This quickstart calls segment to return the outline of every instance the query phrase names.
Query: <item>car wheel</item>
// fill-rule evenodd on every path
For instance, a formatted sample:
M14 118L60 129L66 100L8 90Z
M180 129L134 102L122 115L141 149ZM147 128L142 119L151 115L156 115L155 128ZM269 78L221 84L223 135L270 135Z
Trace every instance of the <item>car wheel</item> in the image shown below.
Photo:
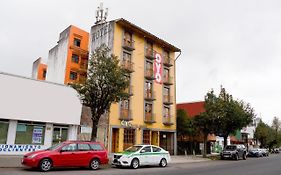
M223 156L219 157L222 159L220 160L224 160L224 157Z
M234 160L238 161L239 158L237 154L234 154L233 156Z
M162 158L160 162L160 167L166 167L167 165L167 160L164 158Z
M39 164L39 168L41 172L42 171L45 172L50 170L52 167L52 163L50 159L44 158L46 159L42 159Z
M89 168L90 166L90 169L95 170L99 169L100 163L100 161L99 160L95 158L96 159L91 160L90 164Z
M135 169L139 168L139 160L135 158L134 158L131 163L131 167L134 169Z
M243 160L246 160L247 157L245 153L243 155Z

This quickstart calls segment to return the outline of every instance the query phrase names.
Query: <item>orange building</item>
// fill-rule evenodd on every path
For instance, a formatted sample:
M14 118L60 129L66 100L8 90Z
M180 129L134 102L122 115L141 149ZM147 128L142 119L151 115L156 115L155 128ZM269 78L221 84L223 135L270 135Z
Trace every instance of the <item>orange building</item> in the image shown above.
M48 69L47 73L46 80L62 84L67 84L71 82L77 82L81 83L85 82L87 73L88 53L89 33L77 27L71 25L60 33L58 44L49 51L48 61L47 66L48 64Z
M33 63L32 74L32 78L40 80L45 80L46 78L47 69L47 65L42 63L40 62L42 62L42 58L40 57L35 61Z

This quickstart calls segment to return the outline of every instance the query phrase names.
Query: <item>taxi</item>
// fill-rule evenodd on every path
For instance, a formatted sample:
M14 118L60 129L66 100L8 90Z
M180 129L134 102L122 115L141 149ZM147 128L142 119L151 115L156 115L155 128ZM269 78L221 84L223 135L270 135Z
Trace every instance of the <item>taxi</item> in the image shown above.
M112 164L113 165L117 167L130 167L134 169L136 169L140 167L141 166L145 166L149 165L153 166L158 165L161 167L166 167L170 161L171 160L169 152L160 147L152 145L134 145L125 150L124 152L115 154L114 155L113 159Z

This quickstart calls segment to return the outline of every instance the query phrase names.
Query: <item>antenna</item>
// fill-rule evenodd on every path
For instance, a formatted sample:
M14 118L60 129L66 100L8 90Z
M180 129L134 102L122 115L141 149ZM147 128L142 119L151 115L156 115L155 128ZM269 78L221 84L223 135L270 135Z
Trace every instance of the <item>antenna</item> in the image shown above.
M105 9L105 12L103 8L103 2L102 4L101 2L99 7L97 7L96 14L96 20L95 24L98 24L105 23L108 15L108 8Z

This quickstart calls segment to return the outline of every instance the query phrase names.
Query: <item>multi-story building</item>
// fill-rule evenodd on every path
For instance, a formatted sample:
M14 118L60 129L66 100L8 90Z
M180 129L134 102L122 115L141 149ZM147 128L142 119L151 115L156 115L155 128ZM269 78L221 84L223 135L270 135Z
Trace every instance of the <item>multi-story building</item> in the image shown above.
M127 75L130 79L130 85L127 91L130 95L129 99L112 105L108 116L101 117L98 133L98 140L104 143L110 152L118 152L134 144L151 144L158 145L168 150L173 154L176 154L176 121L175 78L175 53L181 50L174 46L124 19L119 19L108 22L105 22L94 25L91 29L90 44L88 33L71 25L60 34L58 45L49 51L47 76L46 80L58 83L67 84L71 82L84 82L86 78L88 55L88 45L91 53L102 44L106 44L110 49L112 53L120 58L120 65L124 67L128 73ZM89 126L89 124L84 124L83 121L91 121L83 118L82 114L81 126Z
M114 55L118 56L120 60L120 65L127 69L128 73L127 75L130 79L130 85L128 91L131 95L129 99L120 102L111 106L108 122L108 126L107 145L110 152L119 152L134 144L151 144L158 145L170 151L172 154L176 153L176 116L175 81L175 52L180 52L180 49L174 46L141 28L124 19L118 19L92 26L90 36L90 51L92 52L102 44L106 44Z
M43 63L42 62L42 58L40 57L35 61L33 62L32 73L32 77L33 79L44 80L46 79L47 67L47 65Z
M60 33L58 44L49 51L48 62L47 61L48 69L46 79L48 81L64 84L72 83L77 82L84 82L86 79L87 70L88 56L88 51L89 33L72 25L70 26Z

